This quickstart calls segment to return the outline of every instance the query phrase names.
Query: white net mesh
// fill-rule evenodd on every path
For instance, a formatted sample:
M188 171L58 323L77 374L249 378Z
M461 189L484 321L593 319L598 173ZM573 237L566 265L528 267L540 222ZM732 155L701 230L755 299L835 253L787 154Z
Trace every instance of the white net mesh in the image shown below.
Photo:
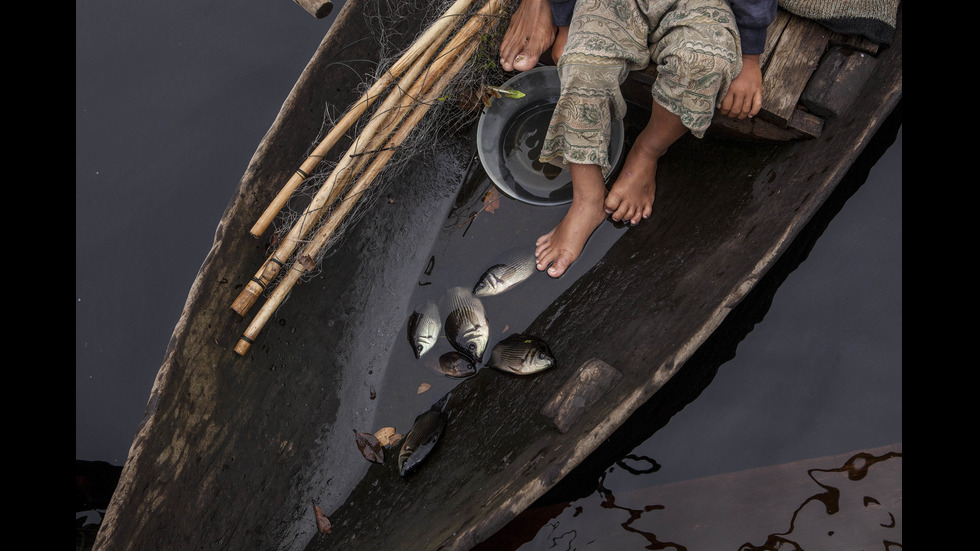
M413 80L402 77L387 88L346 132L355 142L354 156L343 154L337 162L323 160L297 190L277 218L269 252L273 253L289 240L296 241L290 260L276 255L288 267L310 251L308 244L315 241L315 252L304 259L304 280L315 276L323 259L358 219L370 210L371 203L384 196L386 189L408 162L421 155L429 155L439 148L443 139L469 127L476 120L488 94L486 88L499 86L506 78L498 63L500 42L517 0L494 0L489 6L482 0L475 0L463 15L453 16L459 20L447 40L438 42L439 53L423 64L413 63L419 75ZM456 1L416 2L373 0L366 3L365 18L370 28L370 40L376 41L381 56L374 72L365 76L357 91L362 94L388 75L406 51L395 45L415 43L396 31L402 18L418 18L420 10L424 12L423 33L446 13ZM380 124L375 122L388 113L408 118L424 104L429 106L422 118L410 125L403 122ZM341 115L335 106L327 106L318 142L336 125ZM432 87L428 94L413 94L410 86L422 82L431 83L444 76L452 79ZM400 89L410 97L402 108L391 108L384 103ZM447 61L466 56L466 63L457 71L440 69ZM452 42L465 34L461 27L473 30L472 37L460 41L454 51L447 51ZM295 228L299 224L310 228L297 241ZM480 24L474 27L463 27L469 21ZM318 197L320 206L309 209ZM393 136L399 136L398 144L392 145ZM370 166L377 172L364 172ZM477 13L488 6L493 9ZM365 186L359 192L354 186Z

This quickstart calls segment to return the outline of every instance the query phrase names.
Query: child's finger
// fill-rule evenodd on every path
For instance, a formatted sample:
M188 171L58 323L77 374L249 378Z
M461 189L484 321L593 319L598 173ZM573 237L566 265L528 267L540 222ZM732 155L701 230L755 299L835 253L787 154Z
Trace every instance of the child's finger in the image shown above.
M750 116L752 110L753 104L753 97L748 95L743 98L743 101L739 118L743 119Z
M762 104L762 95L761 91L756 91L753 97L752 105L748 116L753 117L758 114L761 110Z
M730 89L723 99L719 107L719 111L724 115L729 115L733 102L732 97L733 93Z
M735 108L732 117L740 119L743 119L750 115L752 109L753 99L752 95L741 95L736 101L737 108Z

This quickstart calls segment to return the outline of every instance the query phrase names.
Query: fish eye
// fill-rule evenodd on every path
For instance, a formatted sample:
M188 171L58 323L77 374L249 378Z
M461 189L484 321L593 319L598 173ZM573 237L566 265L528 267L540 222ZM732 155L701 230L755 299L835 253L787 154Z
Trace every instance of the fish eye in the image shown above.
M472 343L468 345L468 347L470 350L474 350L476 349L476 345L473 343Z
M416 351L417 349L420 353L423 350L423 346L421 345L417 345L416 347Z

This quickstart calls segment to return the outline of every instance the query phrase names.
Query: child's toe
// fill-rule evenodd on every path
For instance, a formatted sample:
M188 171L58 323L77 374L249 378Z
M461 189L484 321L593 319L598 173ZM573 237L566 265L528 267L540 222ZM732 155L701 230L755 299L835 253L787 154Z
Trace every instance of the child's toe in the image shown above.
M607 196L604 202L604 209L607 214L615 214L619 208L621 203L621 197L616 193L611 191Z
M516 71L527 71L534 68L538 61L538 56L529 55L525 50L515 57L513 66Z
M634 216L635 212L635 208L631 205L627 205L620 209L620 214L620 219L626 221L631 221Z
M548 275L556 278L561 276L566 270L568 268L569 262L564 255L559 255L553 262L548 270Z

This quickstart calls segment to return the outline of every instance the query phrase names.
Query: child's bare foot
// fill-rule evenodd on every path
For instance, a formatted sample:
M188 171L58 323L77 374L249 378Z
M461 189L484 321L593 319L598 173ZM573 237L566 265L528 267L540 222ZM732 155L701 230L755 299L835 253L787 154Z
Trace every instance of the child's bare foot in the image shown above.
M520 5L512 16L500 46L500 60L502 68L506 71L525 71L535 67L543 53L549 49L555 41L557 29L553 22L551 8L548 0L521 0Z
M601 172L597 165L570 165L572 169L574 190L572 202L567 213L560 223L550 232L537 239L535 254L537 258L536 266L539 271L547 269L548 276L559 278L579 256L591 235L605 219L606 215L603 209L603 201L605 194L604 184ZM587 173L576 182L577 171Z
M628 154L621 171L605 200L604 208L614 221L628 221L631 225L635 225L652 214L652 208L655 197L657 165L660 158L674 142L687 132L687 128L681 122L679 117L668 111L654 101L652 105L650 120L638 136Z
M610 215L614 221L628 221L631 225L635 225L652 214L652 207L655 197L656 184L655 180L657 165L660 155L640 145L638 141L630 150L619 175L613 185L604 203L604 212Z

